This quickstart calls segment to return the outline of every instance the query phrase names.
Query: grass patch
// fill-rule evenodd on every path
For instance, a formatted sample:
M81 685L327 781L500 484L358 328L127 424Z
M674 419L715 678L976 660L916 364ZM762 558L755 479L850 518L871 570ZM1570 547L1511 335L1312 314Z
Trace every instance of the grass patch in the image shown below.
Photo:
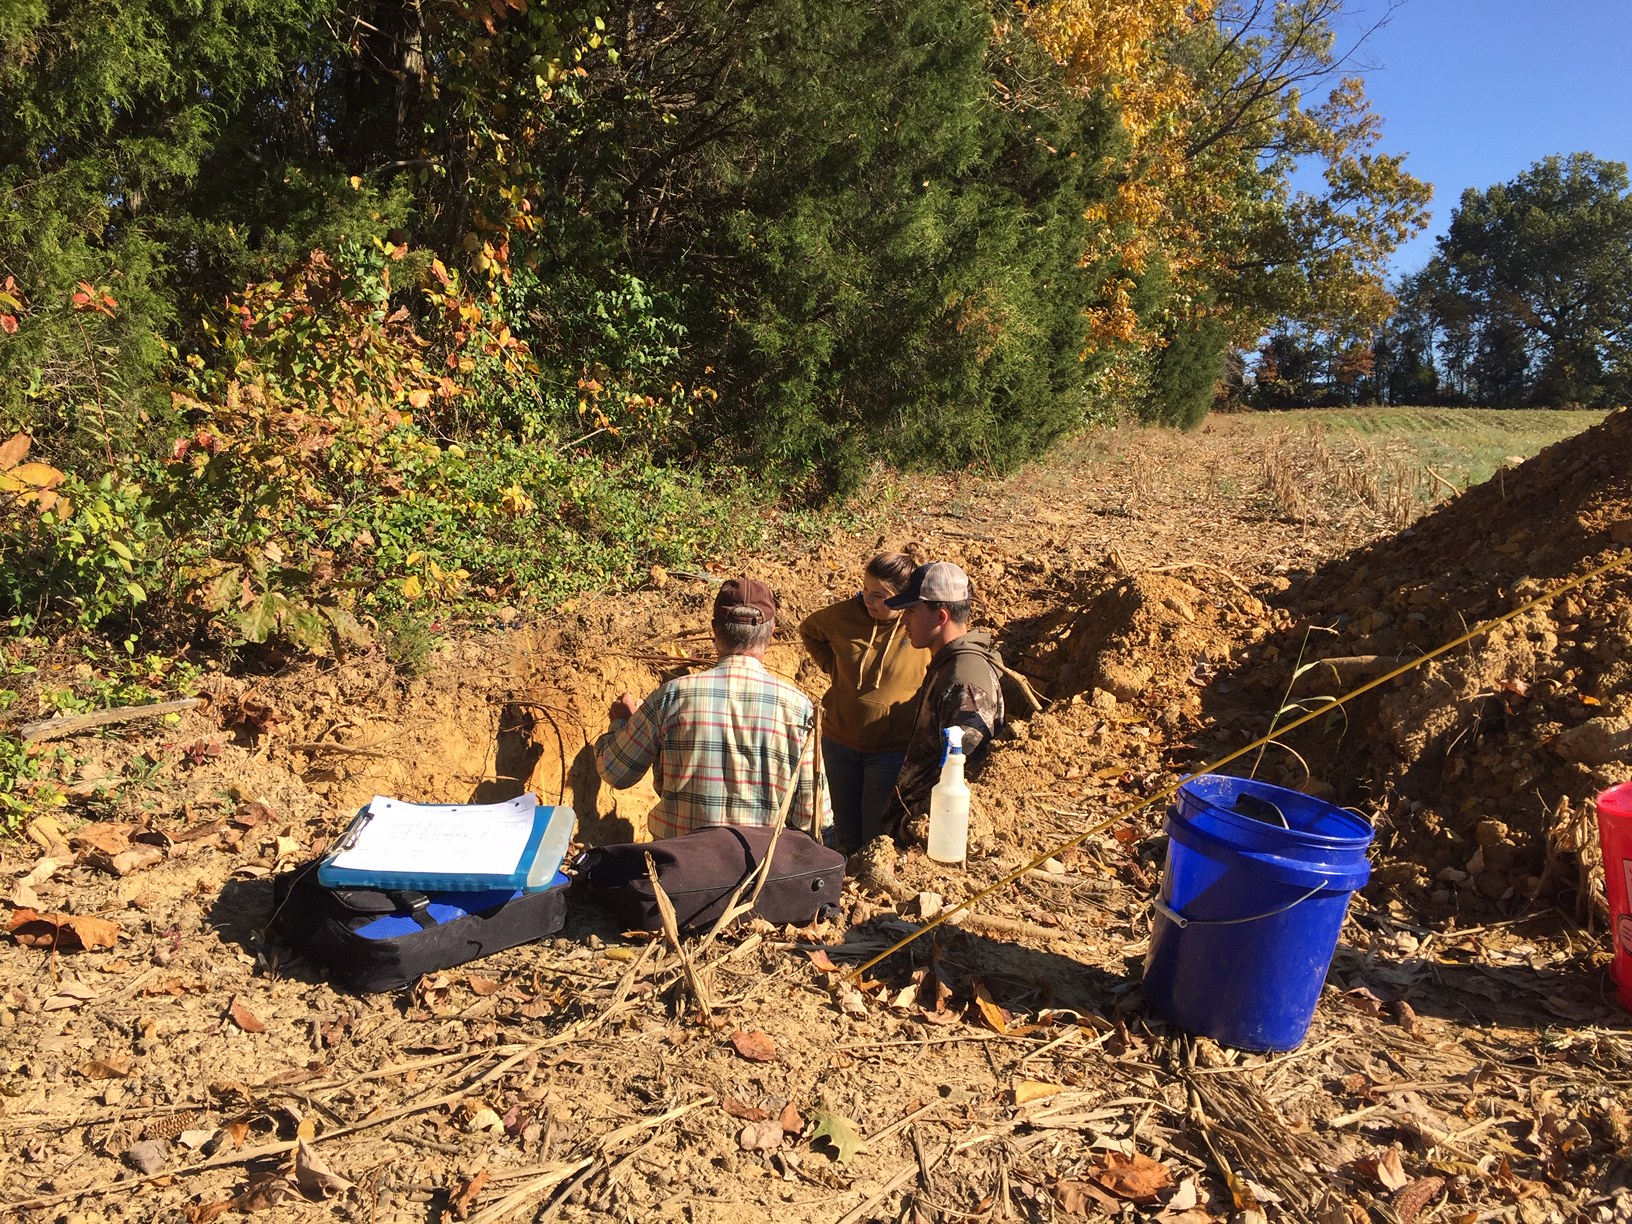
M1549 445L1572 436L1604 419L1604 410L1506 410L1467 408L1372 407L1255 412L1235 418L1249 429L1266 436L1293 429L1314 431L1333 453L1360 452L1378 466L1427 477L1423 487L1430 501L1484 482L1515 455L1528 459Z

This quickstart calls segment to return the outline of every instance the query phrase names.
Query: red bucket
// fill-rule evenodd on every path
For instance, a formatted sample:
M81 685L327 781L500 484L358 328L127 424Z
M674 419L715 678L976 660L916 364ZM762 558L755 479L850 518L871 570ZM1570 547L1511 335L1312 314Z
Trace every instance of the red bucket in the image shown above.
M1632 1011L1632 783L1624 783L1599 794L1597 801L1597 814L1613 940L1612 976L1617 984L1617 999L1622 1008Z

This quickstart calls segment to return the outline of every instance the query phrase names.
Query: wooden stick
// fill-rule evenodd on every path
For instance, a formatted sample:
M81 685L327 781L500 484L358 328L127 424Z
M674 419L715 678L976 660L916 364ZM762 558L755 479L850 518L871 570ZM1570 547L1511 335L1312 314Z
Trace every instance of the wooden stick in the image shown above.
M1027 922L974 912L967 912L959 916L954 926L987 934L1024 938L1044 942L1073 938L1072 933L1062 928L1047 927Z
M944 1102L938 1100L922 1106L906 1115L897 1121L864 1138L864 1144L871 1150L874 1144L908 1126L928 1112L943 1106Z
M837 1224L855 1224L865 1218L894 1193L920 1173L920 1164L915 1160L897 1171L876 1194L840 1218ZM929 1167L938 1162L946 1149L943 1148L936 1153Z
M594 1163L579 1173L572 1180L536 1218L535 1224L545 1224L557 1218L566 1202L591 1178L601 1169L605 1159L604 1154L594 1159Z
M492 1204L483 1208L470 1218L468 1224L495 1224L507 1218L524 1204L551 1190L576 1176L598 1160L599 1156L591 1156L573 1164L564 1166L536 1178Z
M711 1023L714 1004L705 982L683 944L678 929L676 912L666 892L662 887L653 857L649 852L645 856L648 876L653 888L664 934L680 960L683 973L705 1025Z
M291 750L313 753L327 753L392 760L399 759L402 753L363 746L351 746L337 743L319 742L296 742L286 745Z
M705 1096L696 1100L669 1110L662 1114L617 1128L605 1135L600 1141L600 1146L603 1153L612 1146L643 1131L680 1117L701 1107L714 1103L714 1096Z
M529 1048L519 1044L509 1044L476 1051L470 1051L396 1063L389 1066L354 1075L344 1080L307 1085L306 1091L314 1093L318 1091L333 1092L345 1089L359 1083L380 1078L394 1078L411 1071L418 1071L455 1062L475 1062L486 1056L494 1054L506 1054Z
M841 1051L851 1051L863 1049L914 1048L950 1043L995 1041L1004 1042L1024 1042L1030 1039L1007 1034L987 1033L976 1029L968 1032L911 1039L883 1040L835 1044L832 1048Z
M196 697L158 703L117 707L78 715L60 716L45 720L22 724L18 729L18 735L25 743L63 737L82 730L154 716L193 709L205 704L205 699Z
M1424 465L1425 471L1436 480L1450 491L1450 496L1454 498L1460 495L1461 491L1455 484L1436 471L1432 466Z

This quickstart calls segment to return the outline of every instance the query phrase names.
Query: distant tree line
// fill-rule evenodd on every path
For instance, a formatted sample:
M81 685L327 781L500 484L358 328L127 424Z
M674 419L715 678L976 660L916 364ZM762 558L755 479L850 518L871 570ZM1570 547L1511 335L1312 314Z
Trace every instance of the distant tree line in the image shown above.
M1252 405L1266 408L1375 403L1430 405L1471 404L1501 407L1608 407L1632 401L1632 198L1626 165L1581 153L1545 158L1510 182L1465 192L1429 263L1394 286L1399 306L1384 325L1370 334L1319 328L1282 328L1261 347L1247 396Z

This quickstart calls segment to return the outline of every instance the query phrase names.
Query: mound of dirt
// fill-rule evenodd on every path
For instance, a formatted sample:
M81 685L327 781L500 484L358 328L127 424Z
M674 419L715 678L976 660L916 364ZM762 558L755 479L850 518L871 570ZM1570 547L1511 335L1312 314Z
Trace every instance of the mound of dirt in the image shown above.
M1344 803L1370 804L1382 821L1383 882L1427 894L1434 903L1523 902L1550 885L1575 885L1594 852L1588 817L1596 793L1628 777L1632 730L1632 568L1621 565L1519 615L1286 738L1287 754L1273 754L1282 781L1316 790L1327 784ZM1298 622L1253 651L1212 703L1218 715L1247 703L1269 711L1300 701L1281 721L1440 646L1620 556L1632 542L1632 412L1623 411L1442 506L1399 535L1380 539L1292 583L1279 602Z
M1187 696L1185 682L1201 684L1239 635L1242 622L1261 624L1266 611L1260 601L1244 591L1237 600L1208 596L1190 584L1161 573L1147 572L1083 585L1054 612L1042 616L1026 635L1027 644L1014 652L1013 666L1034 679L1043 692L1056 700L1099 690L1124 703L1140 699L1148 706Z

